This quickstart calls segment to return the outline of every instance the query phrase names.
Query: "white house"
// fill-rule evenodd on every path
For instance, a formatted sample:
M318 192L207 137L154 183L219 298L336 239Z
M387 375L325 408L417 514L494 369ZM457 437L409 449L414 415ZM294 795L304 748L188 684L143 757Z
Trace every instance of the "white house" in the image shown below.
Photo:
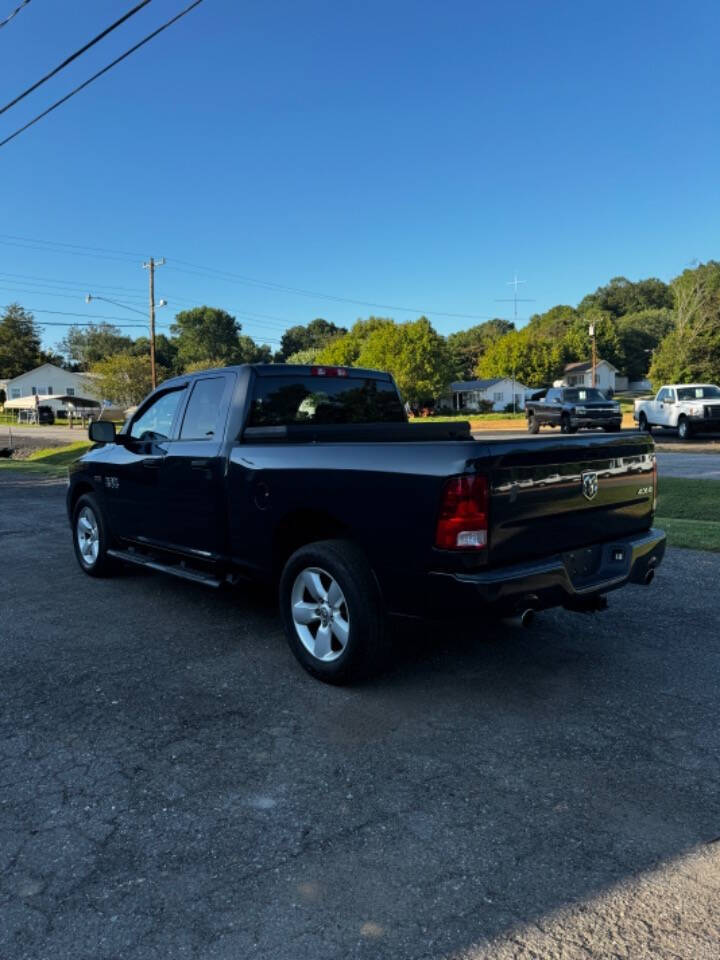
M510 378L492 378L476 380L452 382L450 386L450 397L444 399L446 405L459 412L466 411L470 412L479 410L483 401L491 402L493 411L502 411L509 405L513 403L513 395L518 412L524 408L525 400L533 391L518 381Z
M46 397L51 395L66 396L81 396L101 400L93 383L93 378L85 374L71 372L63 369L51 363L45 363L14 378L8 380L5 389L7 399L12 400L36 395Z
M592 362L577 362L565 366L562 380L559 385L568 387L581 386L592 387ZM596 364L596 387L602 391L611 390L616 392L616 377L619 372L612 364L605 360L598 360Z

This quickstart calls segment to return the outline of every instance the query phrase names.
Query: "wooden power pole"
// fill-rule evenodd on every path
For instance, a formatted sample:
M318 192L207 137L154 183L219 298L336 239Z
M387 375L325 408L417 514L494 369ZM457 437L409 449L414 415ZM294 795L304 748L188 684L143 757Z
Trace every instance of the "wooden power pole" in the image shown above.
M596 376L597 360L596 343L595 324L591 323L589 327L589 333L592 339L592 388L596 387Z
M154 282L154 272L156 267L164 266L165 262L164 257L157 261L151 257L148 262L143 264L143 268L149 269L149 333L151 368L151 381L153 391L157 385L155 350L155 305Z

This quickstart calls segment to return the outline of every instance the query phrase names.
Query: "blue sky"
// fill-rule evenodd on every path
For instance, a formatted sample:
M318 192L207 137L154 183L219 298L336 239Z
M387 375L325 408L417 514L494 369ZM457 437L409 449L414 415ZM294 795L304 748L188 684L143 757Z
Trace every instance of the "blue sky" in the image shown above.
M720 143L717 3L515 2L316 2L205 0L193 13L0 151L0 305L14 299L36 310L40 323L68 319L41 309L120 317L143 324L142 317L104 303L86 306L81 295L90 290L144 309L147 277L139 262L150 254L169 258L157 277L157 294L171 301L159 320L188 305L206 302L237 312L245 332L275 345L285 326L321 316L346 325L369 312L408 320L415 313L336 301L209 275L205 268L340 297L426 310L443 334L478 322L445 314L512 315L507 284L516 269L534 303L519 305L520 316L577 300L614 275L673 277L692 261L718 257ZM0 33L0 84L3 104L134 4L122 2L32 0ZM36 93L0 117L0 140L183 7L184 0L156 0ZM65 330L46 326L45 344L56 343ZM16 3L1 0L0 17Z

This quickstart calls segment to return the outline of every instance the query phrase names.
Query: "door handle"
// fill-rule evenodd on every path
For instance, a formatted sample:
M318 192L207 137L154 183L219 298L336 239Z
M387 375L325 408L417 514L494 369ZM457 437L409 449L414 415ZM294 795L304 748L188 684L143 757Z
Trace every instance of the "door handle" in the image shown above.
M162 456L146 457L141 461L143 467L155 469L159 467L161 462L164 458Z

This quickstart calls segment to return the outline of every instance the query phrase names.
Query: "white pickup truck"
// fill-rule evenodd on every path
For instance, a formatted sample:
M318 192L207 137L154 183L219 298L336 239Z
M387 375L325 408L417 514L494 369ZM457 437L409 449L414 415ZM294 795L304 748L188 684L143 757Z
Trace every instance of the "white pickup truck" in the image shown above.
M658 392L655 399L636 399L633 415L640 429L649 431L655 426L677 429L679 438L688 440L694 433L705 432L720 432L720 387L708 384L677 384L663 386Z

